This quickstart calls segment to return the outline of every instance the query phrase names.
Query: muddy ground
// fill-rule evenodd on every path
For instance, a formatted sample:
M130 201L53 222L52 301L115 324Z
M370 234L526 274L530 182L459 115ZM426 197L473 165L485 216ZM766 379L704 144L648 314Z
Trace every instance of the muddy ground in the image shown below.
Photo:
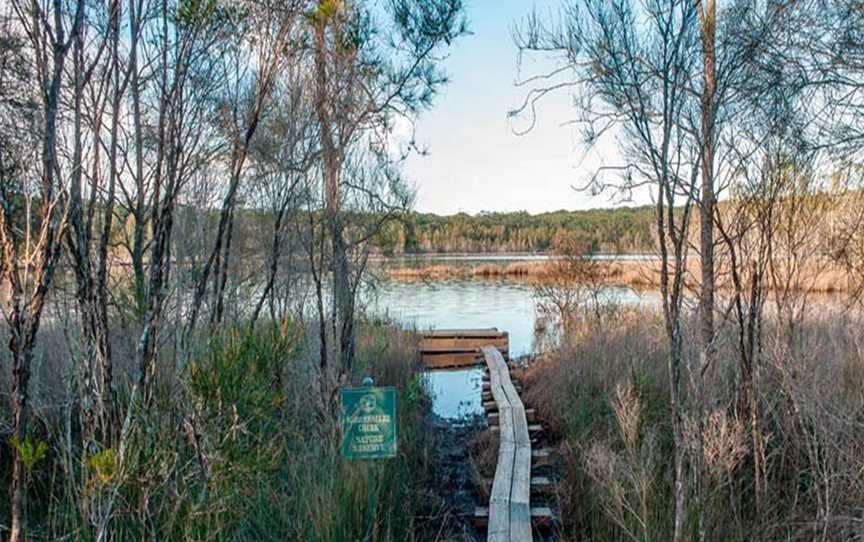
M480 505L481 497L477 492L470 455L471 443L478 433L484 429L486 424L485 419L479 416L462 422L444 419L430 413L427 417L426 424L433 443L430 449L431 479L428 486L435 502L424 530L424 539L432 541L465 542L479 542L485 539L485 534L474 527L474 515L475 507Z

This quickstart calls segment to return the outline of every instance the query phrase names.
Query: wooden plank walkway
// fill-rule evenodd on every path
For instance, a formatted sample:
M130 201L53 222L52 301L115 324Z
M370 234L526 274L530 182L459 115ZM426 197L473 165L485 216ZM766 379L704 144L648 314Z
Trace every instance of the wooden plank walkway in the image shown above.
M498 349L505 360L509 358L509 337L507 332L500 331L496 328L467 330L461 329L439 330L431 331L423 334L420 344L420 349L424 365L428 368L450 368L472 366L482 364L482 357L480 349L485 346L492 346Z
M532 453L526 411L522 402L510 378L508 367L500 351L496 346L491 345L480 348L489 370L491 394L498 408L499 440L498 459L489 501L487 540L493 542L519 542L532 541L532 511L530 505Z

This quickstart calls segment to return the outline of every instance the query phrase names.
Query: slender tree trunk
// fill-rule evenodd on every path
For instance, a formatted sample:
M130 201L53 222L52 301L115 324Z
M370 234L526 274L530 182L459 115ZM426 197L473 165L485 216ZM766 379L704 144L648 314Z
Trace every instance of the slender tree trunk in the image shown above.
M221 306L223 302L224 290L222 276L227 280L227 267L230 254L230 240L226 242L226 237L230 237L230 232L233 227L232 219L243 168L248 154L249 144L257 129L264 101L269 91L269 85L260 86L256 106L242 139L236 142L232 156L231 177L227 194L223 200L214 246L208 257L198 281L184 335L184 342L188 341L196 325L201 306L205 296L209 279L215 268L216 282L214 286L214 303L220 310L214 313L213 323L221 322Z
M73 35L68 42L65 36L61 0L54 0L51 7L53 14L53 30L44 33L51 36L51 72L44 63L39 70L44 122L41 146L41 181L39 230L36 234L34 270L22 270L17 258L11 217L0 208L0 235L7 264L5 270L11 289L9 313L11 323L9 348L13 363L12 401L13 413L13 434L21 445L27 437L28 386L34 346L48 290L52 283L66 219L55 193L55 169L57 165L57 119L65 60L71 44L76 37L82 22L83 2L79 0L70 34ZM14 450L11 496L11 523L10 542L24 542L24 505L26 489L25 467L19 450ZM33 2L29 10L33 20L32 35L34 50L40 51L43 37L42 19L47 20L47 15L37 3ZM30 299L24 300L25 293L32 287ZM47 62L43 56L38 62ZM26 219L31 220L28 211Z
M228 278L230 259L234 228L235 207L233 204L229 210L223 250L221 256L217 261L216 270L217 268L216 278L214 288L215 288L214 311L211 320L211 324L216 325L222 322L224 314L224 301Z
M707 482L702 459L702 421L704 417L704 374L712 364L714 344L715 270L714 251L714 219L716 195L714 189L715 125L716 99L715 38L716 8L715 0L697 0L699 11L703 52L703 85L701 99L701 191L700 222L701 285L699 296L699 327L700 331L699 354L699 364L690 375L693 382L693 413L699 427L696 437L693 469L695 478L699 513L699 539L704 540L708 535L707 506Z
M714 241L714 216L716 201L714 181L716 86L715 59L715 30L716 8L714 0L705 0L706 6L701 18L702 24L702 32L704 71L703 89L701 99L702 148L701 169L700 241L701 257L701 285L699 303L701 344L700 345L700 356L703 368L709 366L714 337L714 306L715 284Z
M13 369L13 386L12 390L13 408L13 435L20 446L25 442L27 434L27 418L30 357L19 338L23 336L24 332L20 316L16 316L13 321L12 337L9 344L9 348L12 353ZM10 542L20 542L24 540L24 500L26 489L26 474L24 464L20 457L20 451L16 449L14 453L15 457L13 464L11 496L11 527Z
M344 380L352 368L355 348L354 333L354 302L350 279L347 248L343 235L343 228L340 215L341 208L340 181L342 162L341 150L337 142L337 134L334 133L329 102L329 81L327 65L326 18L317 23L315 29L315 62L316 86L315 109L321 129L323 178L325 201L325 215L329 232L333 259L331 268L334 303L333 325L336 342L339 346L339 366L340 380Z
M291 200L290 196L286 195L279 207L274 225L271 246L270 261L268 267L267 278L265 286L253 311L251 321L253 325L256 322L265 303L270 296L274 288L280 260L283 234L282 233L284 221L288 206ZM294 190L292 183L289 193Z
M146 277L143 258L144 249L146 187L144 180L144 149L142 125L140 76L138 65L138 46L141 28L141 20L140 5L138 0L129 0L130 49L129 56L129 67L132 104L132 114L134 141L134 166L135 204L132 212L134 220L132 245L130 257L133 269L135 300L138 316L142 316L146 293Z
M340 350L340 384L349 375L353 367L355 345L354 314L354 297L350 282L350 275L346 245L343 237L341 221L338 215L332 218L331 229L334 262L333 271L333 284L335 296L337 321Z

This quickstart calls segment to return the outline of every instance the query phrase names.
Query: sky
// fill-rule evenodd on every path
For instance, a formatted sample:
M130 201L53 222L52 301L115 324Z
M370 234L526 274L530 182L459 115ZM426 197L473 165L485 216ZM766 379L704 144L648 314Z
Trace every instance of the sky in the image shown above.
M512 38L512 27L536 6L540 14L552 14L562 0L465 0L470 34L455 42L442 65L451 80L439 93L431 110L425 112L418 121L416 140L429 154L409 157L404 172L417 191L416 211L441 214L518 211L536 213L563 209L570 210L614 206L611 195L592 196L573 187L583 185L595 168L609 158L602 148L586 152L575 127L565 124L576 117L571 98L564 92L547 96L539 103L536 126L527 135L517 135L514 130L525 127L527 118L510 119L507 113L524 102L528 89L517 85L517 51ZM522 76L535 74L551 64L540 59L525 59L521 69Z

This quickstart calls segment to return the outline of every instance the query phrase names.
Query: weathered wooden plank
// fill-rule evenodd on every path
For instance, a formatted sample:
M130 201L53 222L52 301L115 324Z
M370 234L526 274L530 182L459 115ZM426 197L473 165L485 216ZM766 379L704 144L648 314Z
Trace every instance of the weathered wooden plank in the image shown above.
M484 338L482 337L424 337L420 342L420 350L425 352L428 351L446 349L478 349L489 345L494 346L504 353L508 348L509 345L507 337Z
M491 383L488 381L483 381L482 383L482 387L483 391L489 391L491 388ZM513 386L517 393L521 392L521 386L517 384Z
M483 362L482 361L478 352L464 352L462 353L452 353L424 354L422 358L424 365L428 368L451 368L475 366Z
M510 542L529 542L533 540L532 535L532 522L530 505L526 502L524 503L511 501L510 508Z
M531 507L530 511L532 523L536 526L549 524L554 517L552 510L548 507L538 506L540 507ZM489 511L488 507L475 507L474 516L475 524L480 527L488 525Z
M531 445L527 429L527 422L523 407L513 407L514 437L516 448L513 470L511 492L511 502L518 505L525 504L526 510L530 502L531 456ZM511 520L511 529L514 524Z
M507 333L492 329L486 330L480 329L478 330L438 330L424 333L421 339L419 348L423 357L424 364L429 368L442 368L470 366L475 364L475 356L480 357L480 348L486 346L493 346L499 350L504 358L509 358L509 338Z
M487 410L487 420L489 425L498 425L499 415L497 411L497 405L495 410ZM534 421L536 414L534 409L526 409L525 412L528 422Z
M499 440L497 464L493 481L489 504L489 525L487 533L487 541L503 541L510 542L510 495L512 484L512 468L515 456L515 442L512 416L510 410L510 404L503 387L506 376L497 364L493 363L490 367L490 380L488 388L499 409ZM485 347L483 351L490 350L499 352L493 347ZM488 361L489 356L483 356Z
M554 489L554 485L551 479L545 476L532 476L530 482L531 494L534 495L540 493L549 493ZM493 479L483 479L480 483L484 493L491 494Z
M442 329L430 330L423 333L425 336L440 337L498 337L509 334L506 332L500 331L496 328L480 328L478 329Z

